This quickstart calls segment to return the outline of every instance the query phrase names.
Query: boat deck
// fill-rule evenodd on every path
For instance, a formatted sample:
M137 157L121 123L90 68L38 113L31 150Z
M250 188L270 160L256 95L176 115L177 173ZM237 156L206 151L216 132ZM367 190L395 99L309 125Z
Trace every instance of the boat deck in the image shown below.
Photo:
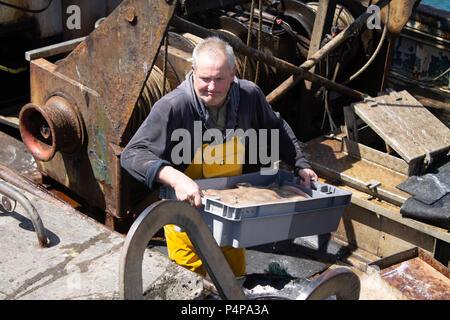
M22 190L20 190L32 203L41 217L49 242L47 248L39 248L36 234L26 211L18 203L15 210L11 213L4 211L0 212L0 250L2 257L0 264L0 299L41 299L45 300L86 299L117 299L119 295L119 268L120 254L125 238L121 235L111 231L62 202L58 206ZM170 298L174 299L194 296L203 290L198 276L175 264L162 254L154 250L148 250L144 256L143 269L144 286L150 287L158 284L162 277L175 279L184 290L175 291ZM165 298L164 293L159 293Z
M35 192L30 192L16 186L14 188L28 198L39 214L49 241L48 248L39 248L36 233L25 209L18 203L12 212L0 210L0 249L2 256L0 263L0 300L16 300L20 299L41 300L92 299L107 300L119 298L119 267L121 250L125 239L125 235L114 232L95 220L85 215L38 185L34 185ZM406 299L401 293L391 294L392 289L377 275L365 272L367 264L379 258L359 249L353 251L344 245L340 245L327 235L300 238L260 246L247 249L247 275L264 275L272 263L277 263L286 273L295 278L309 280L315 278L330 268L343 267L349 268L359 276L361 283L360 299L368 300L377 299ZM211 283L197 275L177 265L167 257L164 239L153 241L144 255L143 266L143 285L149 299L201 299L211 295ZM31 177L35 175L32 161L27 161L27 152L22 149L21 142L10 137L0 137L0 141L8 138L9 151L0 153L0 162L21 175ZM283 289L257 286L266 293L283 293ZM290 291L290 298L295 298L295 292ZM386 287L386 291L380 291L379 286Z

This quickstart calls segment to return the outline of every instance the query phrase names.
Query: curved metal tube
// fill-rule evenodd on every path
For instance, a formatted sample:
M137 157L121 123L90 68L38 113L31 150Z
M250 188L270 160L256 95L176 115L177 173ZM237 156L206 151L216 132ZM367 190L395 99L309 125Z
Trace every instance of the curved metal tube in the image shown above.
M47 247L48 241L42 221L36 209L27 198L18 191L14 189L4 182L0 180L0 193L1 193L19 202L28 214L29 218L31 219L32 223L37 235L38 240L38 244L40 248Z
M297 298L297 300L322 300L335 295L337 300L358 300L360 292L360 282L358 276L350 270L345 268L337 268L335 269L330 269L314 280L310 282L307 286L303 288L300 294Z
M132 299L139 300L143 299L142 263L143 255L148 243L156 232L165 225L170 224L174 224L183 227L187 234L213 282L218 290L220 295L224 299L239 300L246 299L242 290L238 284L230 267L215 240L210 230L204 221L200 213L193 207L186 203L174 200L161 200L150 206L142 212L130 228L121 252L119 276L119 290L121 299Z

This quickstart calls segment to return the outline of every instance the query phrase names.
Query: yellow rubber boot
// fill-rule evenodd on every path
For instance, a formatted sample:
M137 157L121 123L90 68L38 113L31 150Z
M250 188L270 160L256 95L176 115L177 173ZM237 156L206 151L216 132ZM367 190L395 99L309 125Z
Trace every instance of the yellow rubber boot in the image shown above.
M186 233L176 231L174 225L166 225L164 228L169 258L173 260L178 264L205 277L206 275L206 270L204 267L202 262L196 253L193 246ZM230 246L225 246L220 248L231 268L235 276L242 276L246 274L246 267L245 248L234 248Z

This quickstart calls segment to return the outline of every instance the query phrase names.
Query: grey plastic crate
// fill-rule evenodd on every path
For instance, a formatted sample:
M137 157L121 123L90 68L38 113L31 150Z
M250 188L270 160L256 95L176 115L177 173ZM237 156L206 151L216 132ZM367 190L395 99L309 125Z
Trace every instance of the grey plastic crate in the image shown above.
M351 192L324 183L312 182L312 190L298 185L298 178L288 171L278 170L271 174L260 174L259 172L231 177L195 180L201 189L225 189L234 188L237 183L246 182L256 186L266 186L276 181L281 185L295 185L312 197L304 200L269 203L253 206L234 206L226 204L217 199L202 198L202 206L199 210L214 236L219 246L229 245L236 248L247 247L299 237L332 232L336 230L345 207L350 204ZM174 190L169 187L161 187L160 198L171 199L176 199Z

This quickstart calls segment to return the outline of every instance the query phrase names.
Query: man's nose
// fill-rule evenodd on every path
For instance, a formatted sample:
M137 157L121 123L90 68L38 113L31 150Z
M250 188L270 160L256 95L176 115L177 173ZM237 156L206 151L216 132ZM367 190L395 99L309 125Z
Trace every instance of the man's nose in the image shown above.
M208 90L214 90L215 86L214 80L211 80L208 85Z

